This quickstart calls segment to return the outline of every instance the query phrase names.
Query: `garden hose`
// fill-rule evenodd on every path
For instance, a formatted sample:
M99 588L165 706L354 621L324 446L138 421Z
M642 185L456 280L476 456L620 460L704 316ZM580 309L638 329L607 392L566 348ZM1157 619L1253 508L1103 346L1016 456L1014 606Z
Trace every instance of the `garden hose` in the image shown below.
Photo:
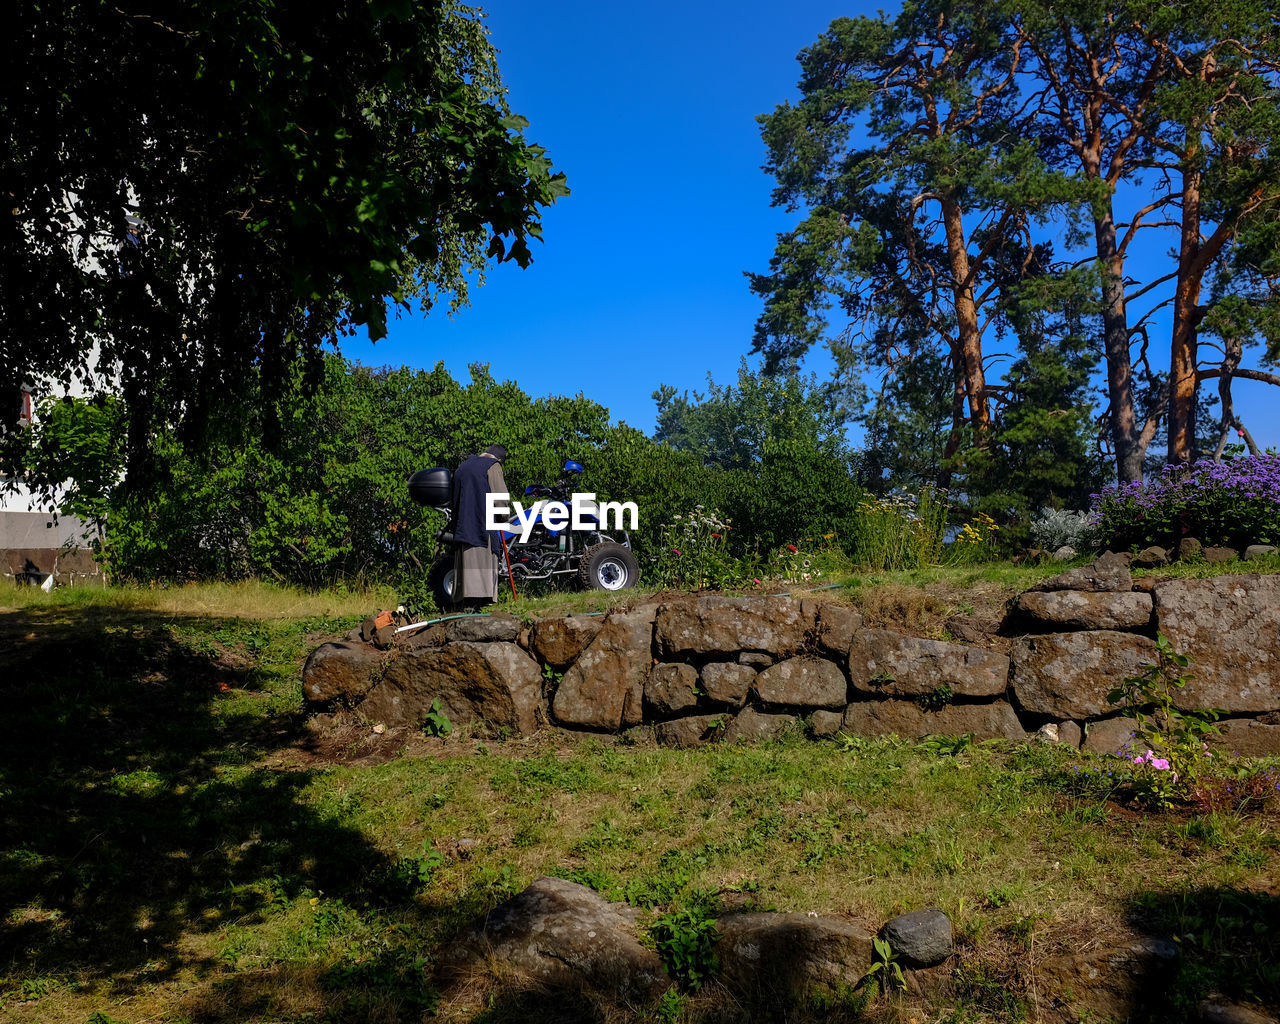
M484 612L478 612L474 613L459 613L422 621L397 628L395 632L397 635L401 633L414 630L442 622L457 619L480 617L489 617L490 613Z

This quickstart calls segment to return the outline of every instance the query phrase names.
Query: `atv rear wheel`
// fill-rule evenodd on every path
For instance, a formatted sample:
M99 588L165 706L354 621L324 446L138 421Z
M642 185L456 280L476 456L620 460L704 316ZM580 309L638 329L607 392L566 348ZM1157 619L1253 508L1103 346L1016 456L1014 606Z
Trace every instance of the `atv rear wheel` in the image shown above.
M639 567L635 555L624 545L614 542L605 542L586 549L583 553L579 569L579 583L583 589L615 591L635 587L639 577Z
M452 611L458 606L454 596L456 583L455 560L452 555L447 555L435 561L428 573L428 583L437 606L442 611Z

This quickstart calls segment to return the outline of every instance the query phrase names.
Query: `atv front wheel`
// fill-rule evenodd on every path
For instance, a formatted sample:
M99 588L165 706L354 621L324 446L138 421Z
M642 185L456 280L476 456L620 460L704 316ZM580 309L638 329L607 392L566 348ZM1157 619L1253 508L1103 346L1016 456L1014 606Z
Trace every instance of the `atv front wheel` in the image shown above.
M639 567L635 555L623 545L615 542L605 542L588 548L583 554L579 570L579 583L583 589L615 591L635 587L639 577Z

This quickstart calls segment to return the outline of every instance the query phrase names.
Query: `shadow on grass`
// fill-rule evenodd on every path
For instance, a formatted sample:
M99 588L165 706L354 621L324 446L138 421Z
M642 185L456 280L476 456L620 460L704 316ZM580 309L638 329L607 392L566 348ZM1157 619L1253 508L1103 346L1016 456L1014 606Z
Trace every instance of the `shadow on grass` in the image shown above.
M1224 1001L1264 1009L1273 1014L1280 1010L1280 896L1269 892L1226 887L1202 887L1172 892L1145 892L1137 895L1130 906L1131 922L1150 933L1176 937L1179 954L1175 964L1158 979L1158 997L1152 1005L1161 1004L1168 1009L1164 1020L1199 1019L1199 1005L1212 995Z
M184 933L215 930L231 916L252 913L267 879L278 897L315 887L340 896L384 860L362 835L299 800L314 772L255 770L252 762L298 733L302 717L228 712L227 688L254 688L255 671L178 641L169 627L179 617L129 610L0 612L0 974L115 976L117 990L127 990L130 976L158 982L192 959L179 945Z

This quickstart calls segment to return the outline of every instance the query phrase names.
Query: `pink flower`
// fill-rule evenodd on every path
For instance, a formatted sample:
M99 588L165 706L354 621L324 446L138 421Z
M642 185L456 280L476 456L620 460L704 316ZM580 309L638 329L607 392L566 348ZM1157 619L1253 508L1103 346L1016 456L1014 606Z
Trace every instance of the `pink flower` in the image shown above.
M671 549L673 554L678 556L681 555L681 551L678 549Z

